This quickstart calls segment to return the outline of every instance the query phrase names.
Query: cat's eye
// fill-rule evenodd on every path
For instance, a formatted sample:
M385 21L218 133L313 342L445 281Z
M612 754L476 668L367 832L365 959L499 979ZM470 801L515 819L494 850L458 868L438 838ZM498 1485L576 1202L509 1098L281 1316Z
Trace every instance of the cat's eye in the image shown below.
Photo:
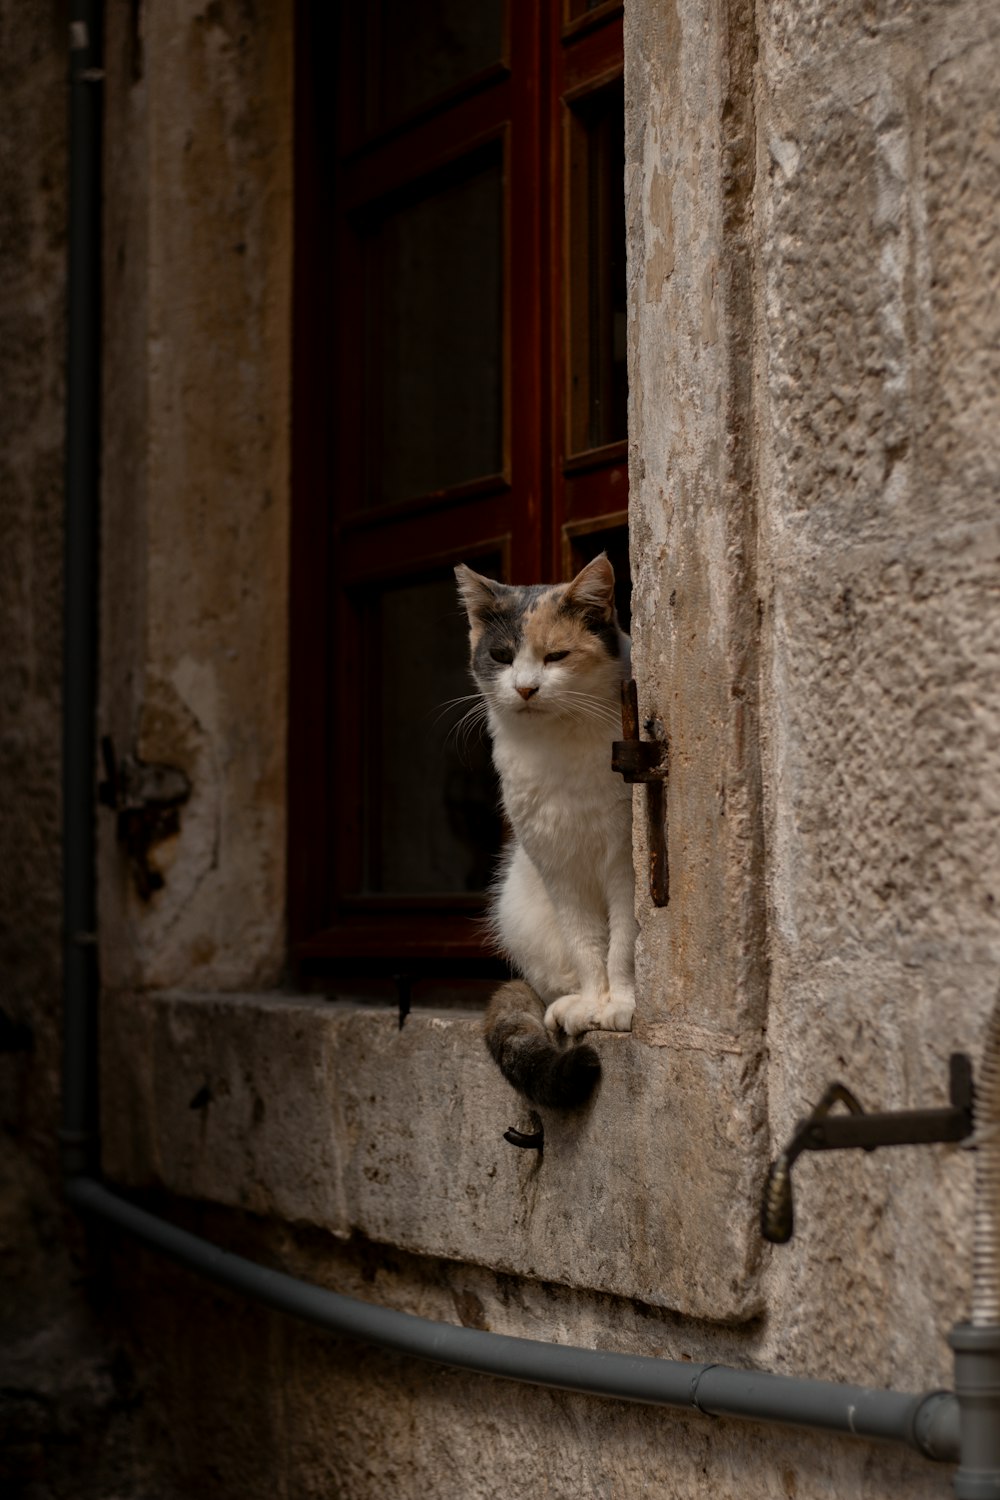
M509 648L496 648L490 650L490 655L493 661L501 664L510 665L513 661L513 651Z
M547 664L557 662L563 660L570 654L569 650L561 650L547 653L544 657L544 663Z

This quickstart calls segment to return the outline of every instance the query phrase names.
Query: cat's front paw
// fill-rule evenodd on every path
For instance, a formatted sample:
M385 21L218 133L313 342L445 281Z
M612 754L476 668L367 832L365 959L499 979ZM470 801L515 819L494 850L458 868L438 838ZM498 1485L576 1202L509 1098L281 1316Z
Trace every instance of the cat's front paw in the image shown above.
M631 1032L635 1008L634 989L612 991L605 1004L604 1018L600 1023L601 1029L625 1032Z
M549 1031L555 1032L562 1028L568 1035L573 1036L588 1029L588 1023L584 1018L592 1008L592 1003L579 994L566 994L550 1004L545 1012L544 1025Z
M569 1036L576 1036L590 1030L630 1031L635 1006L634 997L627 995L614 995L595 998L576 994L568 994L551 1003L544 1016L545 1026L553 1032L561 1028Z

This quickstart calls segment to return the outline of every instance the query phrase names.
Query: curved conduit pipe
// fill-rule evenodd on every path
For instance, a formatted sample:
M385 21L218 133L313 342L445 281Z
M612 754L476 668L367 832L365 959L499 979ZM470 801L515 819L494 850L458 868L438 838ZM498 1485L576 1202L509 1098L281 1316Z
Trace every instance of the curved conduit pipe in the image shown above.
M973 1282L969 1321L953 1328L949 1341L955 1353L955 1385L960 1404L961 1464L955 1479L955 1493L959 1500L997 1500L1000 1495L1000 998L998 994L986 1031L974 1103L975 1188L973 1235Z
M737 1417L898 1442L916 1449L928 1458L954 1462L958 1455L957 1402L949 1392L915 1395L730 1368L553 1344L437 1322L347 1297L230 1253L135 1206L91 1178L75 1178L67 1186L68 1199L81 1210L94 1213L214 1281L276 1309L343 1335L436 1363L521 1382L629 1401L679 1408L709 1416Z
M98 1179L97 1085L98 981L96 947L94 820L100 354L101 0L72 0L70 30L70 111L63 785L65 942L64 985L65 1028L61 1144L68 1202L238 1293L336 1332L415 1357L516 1381L606 1397L676 1407L708 1416L734 1417L898 1442L935 1461L954 1462L959 1458L959 1403L951 1393L937 1391L919 1395L544 1343L435 1322L348 1298L232 1254L126 1201ZM998 1154L993 1152L986 1196L993 1205L977 1230L977 1294L969 1337L981 1340L996 1333ZM964 1495L979 1500L993 1495L971 1469ZM978 1430L988 1428L996 1406L980 1405Z

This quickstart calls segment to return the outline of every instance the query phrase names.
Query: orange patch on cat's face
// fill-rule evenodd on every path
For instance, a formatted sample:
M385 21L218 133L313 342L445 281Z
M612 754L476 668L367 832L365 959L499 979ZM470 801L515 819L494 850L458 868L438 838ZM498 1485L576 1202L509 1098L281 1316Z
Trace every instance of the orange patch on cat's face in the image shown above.
M541 658L551 651L567 651L571 653L564 664L568 667L581 665L590 658L596 661L606 660L607 652L599 639L587 627L579 615L559 612L559 606L565 591L559 588L541 597L527 610L522 619L522 642Z

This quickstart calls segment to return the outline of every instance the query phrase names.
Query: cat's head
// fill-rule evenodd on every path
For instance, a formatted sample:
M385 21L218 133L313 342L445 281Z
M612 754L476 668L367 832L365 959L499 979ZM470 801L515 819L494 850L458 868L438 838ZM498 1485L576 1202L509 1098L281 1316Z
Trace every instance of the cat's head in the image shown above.
M620 630L615 612L613 567L603 552L567 584L516 586L485 578L461 563L455 570L459 591L469 617L471 665L474 677L490 708L501 720L525 723L555 717L583 725L612 720L622 678L628 675L628 638Z

